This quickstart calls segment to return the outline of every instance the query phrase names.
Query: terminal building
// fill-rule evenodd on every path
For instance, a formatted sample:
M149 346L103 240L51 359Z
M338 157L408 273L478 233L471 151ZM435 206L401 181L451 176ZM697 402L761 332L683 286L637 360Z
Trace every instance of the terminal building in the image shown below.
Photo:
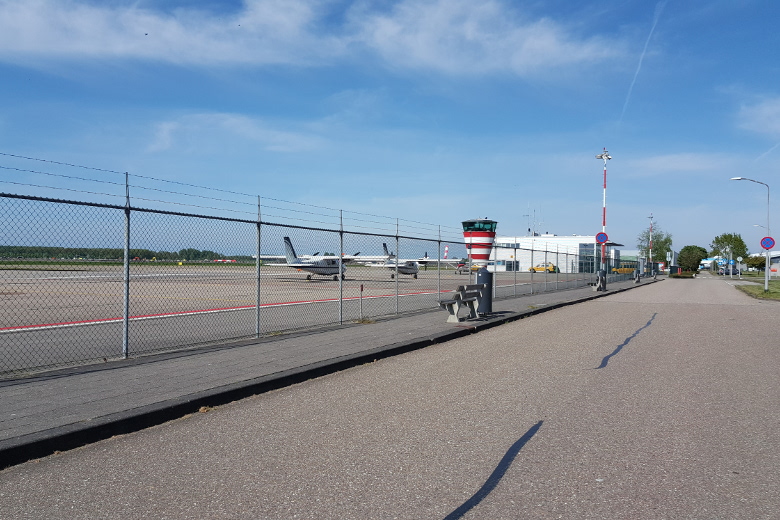
M596 243L596 237L579 235L563 236L548 233L520 237L496 236L488 269L498 271L528 271L543 264L553 264L556 271L563 273L593 273L599 269L601 261L601 244ZM624 245L609 241L606 248L607 272L621 266L620 251L616 248Z

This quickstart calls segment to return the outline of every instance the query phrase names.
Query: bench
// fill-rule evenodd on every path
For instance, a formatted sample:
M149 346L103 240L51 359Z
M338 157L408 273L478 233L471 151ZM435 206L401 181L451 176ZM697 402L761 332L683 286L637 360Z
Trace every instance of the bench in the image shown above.
M463 320L457 316L459 311L464 306L469 309L469 313L468 317L463 319L477 318L478 316L476 303L482 291L486 289L487 284L476 284L472 285L458 286L451 299L440 301L439 306L447 310L449 314L447 322L452 323L457 323Z

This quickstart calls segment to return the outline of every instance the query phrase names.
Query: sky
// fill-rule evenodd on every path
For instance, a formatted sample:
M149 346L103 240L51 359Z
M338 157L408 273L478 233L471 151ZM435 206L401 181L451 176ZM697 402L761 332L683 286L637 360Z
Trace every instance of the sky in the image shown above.
M607 232L611 240L635 250L638 235L651 224L672 235L675 251L689 244L708 248L715 235L738 232L754 254L767 227L767 188L761 184L728 180L739 175L766 183L780 196L780 33L776 29L780 3L770 0L609 0L575 2L560 0L201 0L0 0L0 191L81 200L96 192L85 179L110 179L116 196L124 194L122 171L131 175L131 196L157 187L156 195L145 200L181 201L180 192L198 189L214 199L199 204L216 212L240 206L250 219L259 195L264 215L273 215L274 205L296 204L316 215L323 208L341 209L352 215L378 215L457 230L462 220L486 216L497 221L499 235L527 235L529 227L541 233L594 235L602 230L603 162L594 156L607 148ZM770 228L780 230L776 209L770 215Z

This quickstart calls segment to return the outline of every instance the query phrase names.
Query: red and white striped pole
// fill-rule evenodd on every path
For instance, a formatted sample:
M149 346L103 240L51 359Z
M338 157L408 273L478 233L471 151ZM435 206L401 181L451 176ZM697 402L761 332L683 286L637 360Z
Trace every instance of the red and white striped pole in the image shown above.
M604 147L603 153L596 155L596 159L603 159L604 163L603 176L603 196L602 219L602 233L606 233L606 200L607 178L607 161L612 158ZM601 258L602 270L606 270L606 243L601 243Z

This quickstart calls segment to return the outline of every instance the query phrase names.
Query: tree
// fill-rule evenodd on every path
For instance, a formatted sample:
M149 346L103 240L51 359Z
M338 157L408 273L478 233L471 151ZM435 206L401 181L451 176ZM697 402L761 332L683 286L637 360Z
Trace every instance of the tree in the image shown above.
M661 228L654 223L652 237L652 262L662 262L666 261L666 253L672 251L672 235L668 233L663 232ZM640 257L647 258L649 255L650 229L646 228L637 237L637 247Z
M726 233L715 237L710 245L711 249L711 253L713 256L728 257L730 252L733 259L740 257L746 258L748 255L748 249L740 234Z
M750 268L754 268L763 271L766 266L766 260L764 256L750 256L744 259L744 263Z
M687 271L694 271L698 270L701 260L707 257L708 253L706 249L702 247L693 245L686 245L680 251L678 257L678 265Z

